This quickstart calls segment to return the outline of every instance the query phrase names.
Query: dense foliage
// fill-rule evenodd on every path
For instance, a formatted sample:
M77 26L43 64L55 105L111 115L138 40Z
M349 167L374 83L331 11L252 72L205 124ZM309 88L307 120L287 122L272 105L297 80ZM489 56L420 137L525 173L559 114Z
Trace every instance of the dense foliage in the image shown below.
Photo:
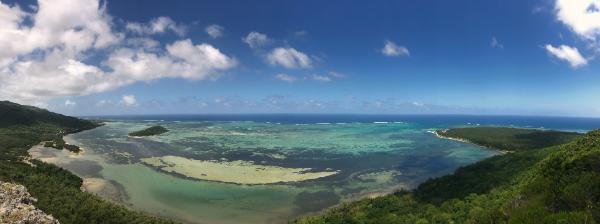
M165 128L161 126L153 126L142 130L130 133L128 134L131 136L149 136L162 134L168 132L168 129Z
M57 138L53 139L52 141L48 141L44 142L44 147L49 147L59 149L59 150L66 149L70 151L75 153L79 153L81 150L79 146L73 145L66 143L61 137L60 139L58 135Z
M31 164L24 162L28 155L27 150L34 145L45 140L55 145L57 139L61 139L66 134L96 127L100 124L58 114L34 107L18 105L4 100L0 105L0 180L25 185L32 196L38 199L36 206L48 214L52 215L64 224L75 223L166 223L166 221L137 212L131 211L122 206L107 202L96 196L80 190L82 180L68 171L53 165L30 159ZM63 147L68 147L63 141Z
M539 149L524 145L522 139L512 138L519 142L503 144L504 147L526 149L494 157L460 169L454 174L428 181L412 192L405 191L386 196L347 203L318 216L302 218L293 223L337 223L341 224L362 223L600 223L600 131L594 131L562 145ZM532 144L540 144L534 140L526 140ZM460 137L471 140L466 134ZM529 135L539 139L539 134ZM505 131L509 129L498 129Z
M473 127L471 128L458 128L442 131L437 131L438 134L442 136L461 139L465 139L473 143L484 146L498 149L512 151L543 148L567 142L579 136L579 133L547 130L511 128L505 127Z

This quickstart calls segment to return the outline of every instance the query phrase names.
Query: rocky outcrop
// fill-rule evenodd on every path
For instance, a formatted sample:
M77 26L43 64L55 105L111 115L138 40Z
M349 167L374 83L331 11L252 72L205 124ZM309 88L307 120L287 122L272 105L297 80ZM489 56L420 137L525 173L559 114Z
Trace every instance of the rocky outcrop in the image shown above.
M0 181L0 223L13 224L59 224L58 220L38 209L32 204L38 201L29 194L24 186Z

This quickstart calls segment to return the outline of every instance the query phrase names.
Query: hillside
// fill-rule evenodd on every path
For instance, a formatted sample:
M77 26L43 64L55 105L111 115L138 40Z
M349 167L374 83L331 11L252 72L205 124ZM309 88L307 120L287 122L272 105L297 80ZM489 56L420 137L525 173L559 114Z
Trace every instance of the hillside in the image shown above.
M427 181L412 192L400 192L390 195L372 199L366 199L342 205L321 215L297 220L293 223L508 223L600 223L600 131L592 131L565 144L539 149L527 147L512 153L497 156L457 170L454 174ZM463 139L470 140L467 135L460 135ZM513 143L511 147L522 143Z
M0 181L15 183L25 186L32 197L37 198L35 206L47 214L51 215L64 224L73 223L165 223L167 222L138 212L131 211L121 206L107 202L98 197L80 190L82 180L70 172L56 166L35 160L29 160L31 164L23 162L28 156L27 150L32 146L42 141L61 139L63 135L93 128L101 124L58 114L34 107L21 105L5 101L1 101L0 106Z

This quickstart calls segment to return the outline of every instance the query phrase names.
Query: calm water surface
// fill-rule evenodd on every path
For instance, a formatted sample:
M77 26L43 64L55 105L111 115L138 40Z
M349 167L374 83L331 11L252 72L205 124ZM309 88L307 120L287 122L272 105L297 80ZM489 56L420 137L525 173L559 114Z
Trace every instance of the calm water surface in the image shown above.
M458 167L495 155L495 151L468 144L440 139L428 132L437 129L462 126L493 125L585 131L600 127L600 119L531 117L427 116L353 115L223 115L102 117L111 120L104 126L91 130L67 136L66 141L82 146L85 152L78 156L70 155L64 150L60 152L39 148L41 157L52 158L52 162L64 167L89 180L92 191L111 200L128 205L136 209L190 223L284 223L291 218L321 210L347 200L412 188L429 178L450 173ZM300 182L263 185L243 185L196 180L158 171L140 163L140 159L170 155L199 160L233 161L242 160L261 165L294 168L310 168L316 171L336 170L338 174L322 178ZM162 135L143 138L129 138L126 134L153 125L162 125L171 131Z

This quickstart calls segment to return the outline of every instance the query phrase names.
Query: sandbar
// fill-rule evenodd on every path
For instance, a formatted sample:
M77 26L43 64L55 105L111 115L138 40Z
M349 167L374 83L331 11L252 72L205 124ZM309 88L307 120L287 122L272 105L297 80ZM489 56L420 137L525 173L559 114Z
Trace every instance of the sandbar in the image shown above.
M161 157L154 157L141 159L142 163L159 169L165 172L178 174L189 178L203 180L252 185L259 184L268 184L288 182L297 182L325 177L337 174L337 171L330 171L312 172L310 168L288 168L276 166L257 165L252 162L239 160L233 161L195 160L177 156L165 156Z

